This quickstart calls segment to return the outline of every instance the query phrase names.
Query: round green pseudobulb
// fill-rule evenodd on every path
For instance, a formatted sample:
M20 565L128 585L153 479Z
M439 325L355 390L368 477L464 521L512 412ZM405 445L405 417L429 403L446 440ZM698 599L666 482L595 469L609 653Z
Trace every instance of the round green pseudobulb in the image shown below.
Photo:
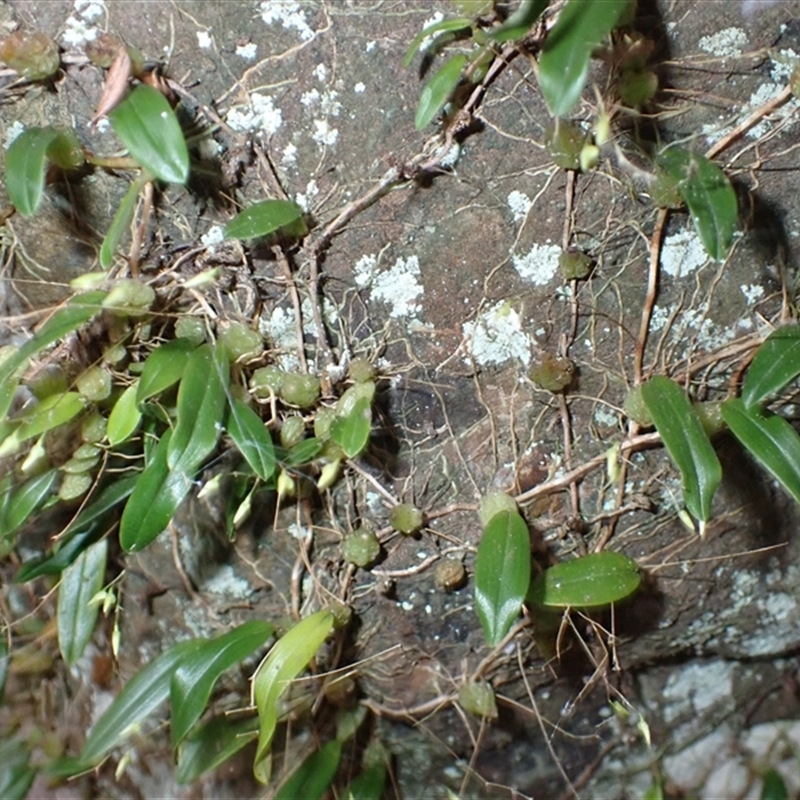
M559 257L559 268L563 276L567 280L577 279L581 280L587 278L591 272L592 265L592 261L591 257L579 250L573 249L569 249L561 253Z
M467 682L459 689L458 698L459 705L466 711L476 716L492 719L496 718L498 714L494 691L489 684L482 682Z
M78 392L86 399L93 402L98 402L106 399L111 395L112 381L112 377L110 373L101 367L92 367L77 378L76 385Z
M310 408L316 403L320 395L320 381L315 375L304 373L286 373L280 391L281 398L287 403L302 408Z
M623 403L623 409L625 413L632 421L645 428L653 426L653 419L644 401L640 385L631 388L628 392Z
M548 569L533 580L527 595L527 602L535 606L549 608L598 608L626 599L640 587L641 575L637 563L620 552L604 551L557 564Z
M359 528L345 535L341 543L342 554L346 561L360 567L366 567L376 559L380 553L380 545L374 531L367 528Z
M574 375L574 364L570 359L550 353L544 353L538 364L531 369L530 376L532 381L541 388L552 393L559 393L564 391L571 385Z
M87 472L81 472L76 474L70 473L64 473L60 485L58 495L61 500L66 501L71 501L83 496L89 490L93 483L93 478L91 474Z
M288 449L300 443L305 437L305 422L300 416L289 416L283 422L280 432L280 441L282 446Z
M513 498L503 492L493 492L486 495L481 501L479 512L479 517L484 528L494 516L503 511L507 511L511 513L518 513L517 505Z
M67 391L68 387L68 381L64 372L61 367L55 364L46 365L28 380L28 387L38 400L42 400L49 396Z
M545 148L555 165L564 169L575 170L580 169L580 155L588 136L577 124L560 119L556 119L547 126L545 133Z
M197 345L201 344L205 341L206 333L205 326L200 318L186 315L178 318L175 324L175 337L186 339Z
M246 360L259 356L264 350L263 340L260 334L241 322L233 321L218 335L220 340L233 361L241 359Z
M255 370L250 381L250 386L256 396L262 398L268 397L272 394L280 396L284 380L288 374L275 365L270 365Z
M371 381L375 378L376 372L374 365L367 359L363 358L357 358L350 361L348 365L348 376L356 383L363 383Z
M411 535L417 533L423 525L423 515L420 509L411 504L403 503L392 508L389 513L389 521L392 528L406 535Z

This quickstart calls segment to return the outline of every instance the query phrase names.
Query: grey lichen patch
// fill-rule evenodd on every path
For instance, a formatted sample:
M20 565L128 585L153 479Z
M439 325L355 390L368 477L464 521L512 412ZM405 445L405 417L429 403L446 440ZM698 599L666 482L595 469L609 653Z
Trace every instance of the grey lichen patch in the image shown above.
M517 361L528 367L531 361L531 339L523 329L521 317L512 307L509 302L505 301L496 304L480 314L476 320L462 325L467 354L464 359L468 362L473 361L480 366L501 365L509 361Z
M421 310L420 304L423 291L419 261L416 255L397 258L394 264L388 269L381 269L378 256L372 254L366 254L359 259L355 266L354 276L356 284L359 288L369 290L370 298L375 301L381 302L389 306L389 316L396 319L416 316Z

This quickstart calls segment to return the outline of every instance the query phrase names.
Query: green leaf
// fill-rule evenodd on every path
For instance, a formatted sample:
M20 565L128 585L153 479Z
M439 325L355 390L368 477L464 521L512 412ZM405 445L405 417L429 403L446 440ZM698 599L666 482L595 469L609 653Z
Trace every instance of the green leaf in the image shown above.
M723 419L735 436L763 467L769 471L793 497L800 504L800 437L793 427L783 418L773 415L767 415L757 407L748 409L740 399L731 399L724 402L721 407Z
M114 447L124 442L131 437L140 424L142 416L137 404L138 380L125 390L115 403L108 418L107 435L110 446Z
M36 437L70 421L84 410L84 400L78 392L63 392L46 397L23 419L22 424L7 437L0 445L0 458L17 452L23 442L31 438Z
M476 610L489 645L494 646L504 638L519 615L530 581L531 560L530 555L530 535L525 521L517 512L501 511L492 517L485 528L478 547L475 563L475 594Z
M136 475L119 479L105 488L93 502L84 508L59 536L59 546L54 554L28 561L22 565L15 579L16 583L23 583L45 574L59 574L75 561L78 555L101 536L106 530L111 512L130 495L140 476Z
M167 183L185 183L189 174L189 157L185 139L176 116L166 99L158 90L146 85L140 85L108 115L112 126L132 157L143 167Z
M136 180L131 184L116 211L102 243L99 258L100 264L103 269L108 269L113 262L114 255L125 233L129 230L143 182Z
M190 355L181 380L177 399L176 422L168 453L167 462L171 471L189 474L195 472L216 446L222 428L229 380L229 369L227 351L219 342L214 348L208 344L200 345Z
M764 402L784 388L800 374L800 327L793 325L779 328L773 331L761 345L748 369L742 391L742 400L748 408Z
M447 61L431 78L422 90L415 118L415 126L417 130L422 130L434 119L450 98L460 79L462 70L467 62L467 57L463 55L456 55Z
M530 604L548 608L565 608L569 607L588 608L604 607L627 598L637 590L641 582L641 576L637 563L620 552L602 551L557 564L547 569L532 581L526 599Z
M36 775L35 771L29 765L30 752L27 745L18 739L10 738L5 741L0 742L0 796L5 800L24 800Z
M80 761L89 766L98 762L123 741L129 729L133 729L159 707L168 697L172 675L185 658L189 657L206 643L207 639L194 639L175 644L162 653L136 674L126 685L93 727L81 752Z
M709 256L715 260L722 260L730 247L737 224L738 206L735 192L728 178L720 168L703 156L673 147L661 154L657 160L658 165L675 181L678 190L689 210L695 228Z
M239 213L226 224L225 231L225 238L244 239L256 238L267 235L287 226L301 219L303 213L302 209L296 202L272 199L253 204Z
M102 539L83 552L70 567L64 571L59 590L57 608L57 624L59 648L63 658L69 666L73 666L82 655L93 633L99 610L98 605L89 602L102 589L105 579L107 552L107 539Z
M381 764L375 764L364 771L363 773L353 780L345 790L342 796L344 800L381 800L385 783L386 773L385 767Z
M171 719L172 744L175 749L186 737L205 709L217 679L228 669L248 657L254 650L263 645L274 632L274 626L267 622L249 621L223 635L205 643L200 649L186 658L173 675L170 692L172 710Z
M684 501L688 511L703 523L710 518L712 497L721 480L722 471L720 463L697 414L682 388L665 376L655 376L641 386L642 397L669 454L682 476Z
M541 89L551 113L557 117L564 117L578 101L586 83L590 59L594 50L611 31L629 4L629 0L604 0L600 2L587 2L583 0L569 0L562 10L554 26L548 33L539 62L539 81Z
M371 430L371 404L368 398L360 398L345 417L339 415L331 422L330 433L331 439L340 446L347 457L352 459L360 455L367 446Z
M52 469L28 480L13 490L10 496L3 504L0 516L0 540L7 538L22 525L50 494L53 483L58 473L57 469Z
M101 308L101 303L107 293L98 291L78 295L57 311L46 321L33 337L20 347L15 353L0 364L0 418L4 418L9 410L18 381L15 375L29 358L74 330L94 316Z
M138 385L137 402L141 403L181 381L190 353L197 348L190 340L179 338L167 342L151 352L145 362Z
M341 742L334 740L329 741L318 750L306 758L303 762L278 790L275 795L275 800L320 800L332 781L338 768L341 757Z
M315 437L311 437L300 442L294 446L280 459L283 464L288 467L292 467L301 466L309 463L321 452L323 444L321 440Z
M68 128L56 130L56 134L47 149L47 158L61 169L66 170L79 168L85 164L85 158L82 145L74 129Z
M2 702L10 661L8 645L6 639L0 639L0 702Z
M178 507L191 488L191 476L180 472L171 472L167 465L167 454L173 432L167 431L157 446L152 459L141 474L123 512L120 524L120 545L128 552L142 549L161 533L168 525Z
M271 436L258 414L244 403L235 399L230 400L230 415L228 421L228 432L239 450L258 477L265 481L269 480L275 470L275 450L273 441Z
M40 204L44 189L47 163L47 149L57 135L57 131L51 126L29 128L15 138L9 147L6 158L6 187L12 203L23 216L31 216L36 212Z
M770 768L763 777L762 789L760 795L760 800L789 800L789 794L785 783L780 773L773 768Z
M213 719L190 734L180 747L176 772L176 777L179 783L184 784L192 783L204 773L215 769L234 755L258 736L258 723L256 718L248 718L234 722L224 715Z
M520 0L519 6L505 21L502 25L490 32L490 37L495 40L501 42L519 39L526 35L532 26L541 15L549 3L549 0Z
M253 678L252 695L259 714L259 740L254 765L254 772L261 782L269 781L269 773L263 762L269 757L270 746L278 721L278 702L288 683L299 675L308 665L333 628L334 616L330 610L323 609L297 623L275 644L259 666Z
M467 29L472 27L472 21L468 18L458 18L441 21L428 26L415 36L410 45L406 53L403 64L404 68L408 68L415 54L424 40L427 38L443 32L453 32Z

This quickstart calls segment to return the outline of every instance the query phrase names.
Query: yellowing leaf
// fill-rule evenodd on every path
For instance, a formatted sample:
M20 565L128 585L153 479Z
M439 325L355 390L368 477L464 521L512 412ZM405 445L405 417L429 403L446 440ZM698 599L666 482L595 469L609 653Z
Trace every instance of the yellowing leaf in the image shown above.
M299 675L308 665L333 628L334 616L330 610L321 610L299 622L292 628L275 644L254 675L252 688L253 702L258 710L260 725L259 740L254 765L254 774L264 783L270 778L263 764L269 756L271 743L278 721L278 702L288 683Z

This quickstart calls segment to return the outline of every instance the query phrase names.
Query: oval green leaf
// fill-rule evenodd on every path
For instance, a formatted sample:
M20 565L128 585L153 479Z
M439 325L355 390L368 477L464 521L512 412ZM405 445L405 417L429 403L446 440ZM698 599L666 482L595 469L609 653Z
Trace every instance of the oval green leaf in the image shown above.
M715 260L722 260L729 250L738 219L738 206L735 192L728 178L720 168L703 156L673 146L658 157L657 163L673 180L691 215L694 226L709 256Z
M408 68L415 54L424 40L427 38L443 32L454 32L467 29L472 27L472 21L468 18L458 18L441 21L428 26L415 36L408 48L404 60L404 68Z
M302 209L296 202L272 199L256 203L243 210L227 223L225 230L225 238L244 239L256 238L267 235L293 223L302 218Z
M493 516L485 528L477 551L475 563L475 594L476 610L481 622L488 645L494 646L504 638L519 615L529 585L531 565L529 529L520 514L510 511L501 511Z
M669 454L682 476L684 500L686 507L693 516L703 523L710 518L712 498L721 480L722 472L720 463L698 416L682 388L665 376L655 376L641 386L642 397Z
M38 772L30 766L30 747L19 739L9 737L4 741L0 741L0 796L5 800L24 800L28 795L29 790Z
M371 404L369 398L361 398L356 401L346 416L339 415L331 422L330 433L331 439L340 446L347 457L352 459L361 454L367 446L371 430Z
M800 505L800 437L793 427L782 417L766 414L757 407L747 408L741 399L735 398L724 402L721 407L723 419L734 435L765 469L773 475Z
M138 385L136 402L140 403L176 384L181 380L190 354L197 346L187 339L175 339L161 345L150 353L144 365Z
M641 576L637 563L620 552L604 551L557 564L548 569L532 581L526 600L532 605L549 608L592 608L603 607L625 599L634 593L640 586Z
M333 628L334 616L330 610L323 609L300 621L279 639L259 666L253 678L252 691L253 702L258 711L260 724L258 745L254 765L254 772L259 780L266 782L269 778L268 770L263 766L269 756L270 747L278 719L278 702L288 683L299 675L308 665Z
M89 602L104 586L107 554L107 539L102 539L83 552L64 572L59 589L57 608L57 625L59 649L63 658L68 665L73 666L82 655L93 633L99 610L98 604Z
M186 737L205 709L217 679L227 670L246 658L265 643L274 632L274 627L268 622L254 620L243 624L223 635L205 643L195 652L185 658L172 677L170 692L171 706L171 731L173 748L177 747Z
M463 68L467 62L467 57L463 55L456 55L447 61L431 78L422 90L415 118L415 126L417 130L422 130L433 120L448 101L459 82Z
M336 773L340 762L342 745L340 741L335 739L328 742L317 751L308 756L289 778L283 783L274 796L275 800L320 800L328 788Z
M183 184L189 178L189 157L185 139L177 118L165 97L158 90L146 85L140 85L108 115L112 126L132 157L143 167L165 182Z
M230 413L228 421L228 432L239 450L253 470L262 480L267 481L274 474L276 461L274 444L271 435L256 412L244 403L235 399L230 400Z
M48 148L57 135L57 131L51 126L29 128L16 137L9 147L6 157L6 186L10 199L19 212L25 216L32 216L39 207L44 190Z
M2 505L2 513L0 517L0 540L8 537L21 526L40 505L50 493L51 488L58 472L55 468L28 480L13 490L10 496Z
M120 543L125 551L133 551L142 549L160 534L168 525L178 507L191 488L191 476L181 472L171 472L167 465L167 454L173 432L167 431L157 445L151 461L141 473L124 509L120 524Z
M141 414L137 404L138 380L127 388L118 399L112 409L108 419L107 434L109 444L114 447L126 441L137 429L141 421Z
M168 698L172 676L185 657L189 657L206 643L207 639L194 639L171 646L138 672L126 685L93 727L81 752L80 761L87 766L95 764L122 742L127 731L134 728L158 708L158 706Z
M227 351L219 343L214 347L206 343L196 348L189 356L178 391L175 429L170 444L167 459L169 469L173 472L193 473L215 448L222 428L229 378L229 369Z
M232 722L226 715L215 718L192 733L180 747L176 773L176 777L179 783L184 784L192 783L204 773L217 768L258 736L258 721L254 718L248 718Z
M629 0L604 0L600 2L587 2L583 0L568 0L566 6L562 9L554 26L548 33L539 62L539 83L549 109L555 117L564 117L579 100L586 83L590 59L594 50L611 31L629 4Z
M761 345L748 369L742 391L742 401L749 408L766 401L794 380L800 373L800 326L793 325L779 328L773 331Z

